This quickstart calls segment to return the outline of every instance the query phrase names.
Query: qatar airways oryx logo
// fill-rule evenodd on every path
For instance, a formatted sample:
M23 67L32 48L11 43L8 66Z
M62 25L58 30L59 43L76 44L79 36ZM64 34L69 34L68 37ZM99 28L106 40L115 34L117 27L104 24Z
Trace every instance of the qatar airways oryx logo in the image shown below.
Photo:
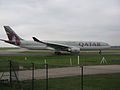
M16 45L20 45L20 43L21 43L19 38L14 35L10 38L12 38L12 42Z
M16 45L20 45L20 43L21 43L19 38L15 36L13 36L13 42L14 40Z
M14 35L10 32L6 31L8 37L11 42L12 40Z
M100 43L98 42L80 42L79 45L80 46L84 47L85 46L100 46Z

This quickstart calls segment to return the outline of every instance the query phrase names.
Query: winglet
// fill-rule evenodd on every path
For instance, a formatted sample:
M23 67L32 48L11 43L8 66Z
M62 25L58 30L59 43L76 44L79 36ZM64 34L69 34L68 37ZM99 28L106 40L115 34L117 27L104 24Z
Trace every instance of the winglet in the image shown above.
M46 43L41 41L35 37L32 37L34 41L39 42L44 44Z

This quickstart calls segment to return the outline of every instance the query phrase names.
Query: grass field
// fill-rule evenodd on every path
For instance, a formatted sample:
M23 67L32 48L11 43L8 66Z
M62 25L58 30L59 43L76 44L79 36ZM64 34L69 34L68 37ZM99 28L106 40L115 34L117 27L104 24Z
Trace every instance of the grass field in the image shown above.
M119 90L120 88L120 84L119 86L120 80L119 81L120 77L120 74L109 74L104 75L88 75L84 76L84 90ZM63 78L51 79L49 81L49 90L80 90L81 84L81 80L79 79L82 79L78 76L74 77L67 77ZM35 90L39 90L40 88L38 88L41 87L41 89L42 90L46 89L45 88L45 83L44 79L43 81L38 80L37 79L36 84L38 87L35 88Z
M8 60L11 60L20 63L26 63L27 67L31 67L30 66L31 63L40 64L44 64L46 60L49 65L55 65L59 67L60 66L69 66L70 64L70 57L72 61L72 65L79 65L77 64L78 62L77 60L78 56L76 55L63 55L57 56L59 55L54 55L52 56L0 56L0 71L3 71L4 69L4 68L8 67ZM108 74L104 75L88 75L84 76L84 90L119 90L120 88L120 84L119 86L120 80L120 74L111 74L107 75ZM76 76L77 77L67 77L54 79L50 79L49 82L49 90L80 90L80 77ZM106 64L120 64L120 55L80 55L80 65L100 65L100 62L104 56L108 63ZM45 80L36 80L35 83L36 90L45 90ZM21 89L12 88L8 87L5 85L0 84L0 90L19 90ZM24 81L22 85L22 86L28 88L26 87L31 87L30 81Z
M7 85L1 84L0 85L0 90L19 90L21 89L12 88Z
M0 56L0 62L9 61L7 60L12 60L18 62L30 63L32 62L42 64L44 63L44 60L47 60L47 63L50 64L58 64L69 65L70 57L73 63L73 65L77 65L77 62L78 56L74 55L67 55L59 56L53 55L55 56ZM85 65L93 65L100 64L100 60L101 61L104 56L106 60L107 60L108 64L120 64L120 55L101 55L103 56L99 55L81 55L79 56L80 60L80 64Z
M83 84L84 86L84 90L119 90L120 88L120 74L106 74L102 75L88 75L84 76L84 80ZM81 85L81 78L78 76L74 76L76 77L69 77L59 78L53 79L49 79L49 85L48 83L49 89L50 90L82 90L80 89ZM35 80L35 90L45 90L45 80ZM25 90L30 90L31 86L31 81L23 81L25 82L21 82L22 86L24 89ZM0 90L21 90L19 89L11 88L7 87L4 85L0 85Z
M17 47L15 48L9 47L3 48L5 47L1 48L0 49L1 50L10 50L19 49L21 49Z
M78 65L78 56L74 55L64 55L58 56L54 55L52 56L0 56L0 72L6 70L4 71L8 71L9 69L8 60L10 60L14 61L18 63L22 66L24 66L24 68L29 69L31 68L31 63L35 63L35 67L37 68L41 68L45 66L42 65L40 65L45 63L45 59L46 61L49 65L49 68L54 67L60 67L69 66L71 65L70 60L71 57L72 65L74 66ZM107 63L104 64L107 65L120 64L120 55L101 55L103 56L99 55L81 55L79 56L80 58L80 65L100 65L100 63L103 57L106 59Z
M62 55L60 56L54 55L52 56L0 56L0 66L2 66L4 62L8 61L9 60L16 61L14 62L28 63L32 63L43 64L45 63L45 59L46 60L48 64L63 65L70 65L70 57L73 65L77 65L78 63L78 56L74 55ZM120 55L81 55L79 56L80 60L80 64L83 65L99 65L103 57L105 58L109 65L110 64L120 64Z

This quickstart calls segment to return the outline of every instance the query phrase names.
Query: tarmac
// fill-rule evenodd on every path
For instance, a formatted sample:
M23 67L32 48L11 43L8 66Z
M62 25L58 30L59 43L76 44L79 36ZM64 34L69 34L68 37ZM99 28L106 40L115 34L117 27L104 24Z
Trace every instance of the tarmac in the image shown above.
M0 56L50 56L55 55L54 52L49 52L51 53L47 52L43 52L37 53L39 52L35 53L31 53L27 52L29 53L24 53L24 51L30 51L26 49L11 49L9 50L0 50ZM99 55L99 53L97 52L80 52L80 55ZM102 52L101 55L120 55L120 52ZM63 53L60 55L71 55L71 53Z

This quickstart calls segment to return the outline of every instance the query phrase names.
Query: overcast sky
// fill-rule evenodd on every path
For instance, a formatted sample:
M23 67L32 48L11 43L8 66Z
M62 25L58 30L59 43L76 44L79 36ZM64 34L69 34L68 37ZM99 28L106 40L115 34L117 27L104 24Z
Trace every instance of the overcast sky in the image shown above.
M28 40L32 40L32 37L35 36L40 39L43 40L50 40L71 41L103 41L108 43L112 45L120 45L120 0L0 0L0 38L5 39L7 39L3 26L5 25L9 25L18 35L24 39ZM4 44L3 42L0 42L0 47L5 45L8 46L8 44Z

